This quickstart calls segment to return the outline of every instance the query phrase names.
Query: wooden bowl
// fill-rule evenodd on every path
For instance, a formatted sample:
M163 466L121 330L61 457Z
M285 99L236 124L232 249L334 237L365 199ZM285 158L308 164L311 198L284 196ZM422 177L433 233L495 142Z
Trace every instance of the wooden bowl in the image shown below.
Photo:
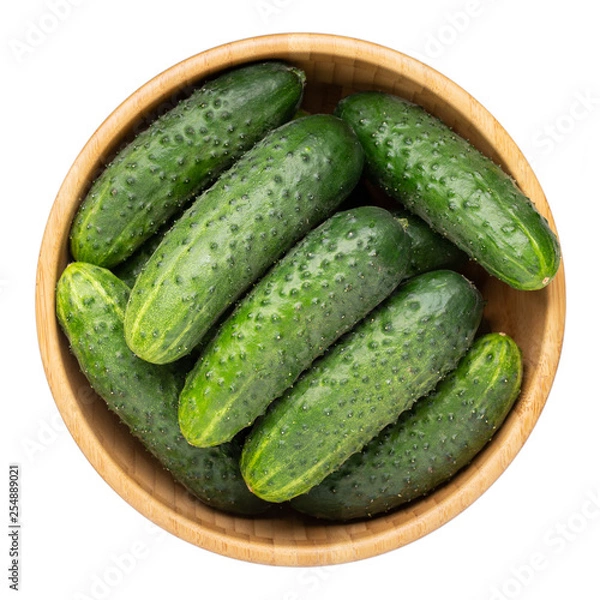
M384 516L348 524L330 524L282 510L257 518L244 518L218 512L194 499L164 471L107 409L83 377L56 322L54 293L57 280L69 260L68 237L71 220L90 182L119 146L160 111L168 108L204 78L226 68L259 59L282 58L306 70L307 82L304 106L311 112L330 112L341 97L357 90L378 89L404 96L434 113L506 169L555 229L552 215L540 185L522 153L499 123L472 96L435 70L408 56L372 43L340 36L298 33L273 35L237 41L194 55L155 77L126 99L102 124L82 150L67 175L52 208L42 242L37 273L36 312L39 344L47 379L61 415L83 453L111 487L141 513L166 530L195 545L231 557L264 564L314 566L346 562L371 557L403 546L438 528L470 505L499 477L524 444L545 404L559 361L565 321L565 281L562 267L550 286L538 292L519 292L480 272L475 277L487 303L485 318L491 329L511 334L523 350L525 369L521 396L508 418L489 445L470 466L436 492Z

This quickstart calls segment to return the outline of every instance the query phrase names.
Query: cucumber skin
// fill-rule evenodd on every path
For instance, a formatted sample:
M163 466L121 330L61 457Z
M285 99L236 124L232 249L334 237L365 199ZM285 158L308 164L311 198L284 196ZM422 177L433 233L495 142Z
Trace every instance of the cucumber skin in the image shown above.
M523 368L520 349L510 337L499 333L491 333L478 338L455 370L442 381L433 394L419 400L411 410L402 414L396 423L387 427L360 452L351 457L342 467L305 495L292 500L291 505L301 512L320 518L342 521L370 517L387 512L410 501L428 494L447 481L471 462L484 447L504 421L520 392Z
M401 224L409 238L411 250L410 254L411 258L407 278L433 270L446 269L458 270L468 262L468 256L454 244L436 232L424 221L419 217L407 211L399 209L391 211Z
M459 247L491 274L516 289L533 290L545 287L556 274L560 263L560 249L558 239L546 220L503 170L439 120L420 107L399 97L372 91L353 94L341 99L334 112L353 126L365 150L365 168L367 175L391 197L399 201Z
M112 268L124 260L207 185L269 131L292 118L302 99L305 77L302 71L280 62L273 61L243 66L215 77L155 121L122 149L92 184L74 219L70 235L71 251L74 259Z
M368 206L338 213L310 232L264 276L245 298L211 341L192 371L180 396L179 417L181 430L189 443L199 446L212 446L228 440L255 421L275 398L279 397L318 356L388 296L405 277L409 262L409 240L400 224L388 211L378 207Z
M194 202L163 239L134 285L126 313L125 328L127 344L136 354L149 362L161 364L177 360L197 344L222 313L279 258L312 228L329 216L352 190L362 173L363 157L362 148L350 127L333 115L314 115L291 121L271 132L243 156Z
M406 278L421 274L428 271L443 269L460 270L468 263L469 257L452 242L434 230L422 219L415 214L400 206L397 201L389 197L379 188L374 189L367 180L363 179L344 203L341 209L346 209L369 205L379 206L391 212L399 221L410 240L410 263Z
M171 222L162 227L136 249L133 254L110 270L130 288L133 288L135 281L158 246L166 233L172 226Z
M184 382L185 373L180 364L159 366L146 363L132 354L125 344L123 329L123 317L130 289L107 269L85 263L75 262L67 266L57 283L56 302L57 318L69 342L71 351L78 361L81 369L93 388L131 432L188 491L203 502L215 508L237 514L250 515L262 513L269 505L252 495L246 487L239 470L239 459L241 451L241 436L230 443L209 449L195 448L186 443L179 429L177 417L178 397Z
M394 293L312 365L284 395L270 406L266 414L250 429L242 450L241 465L242 475L253 493L271 502L284 502L307 492L340 466L420 397L432 390L441 378L456 366L471 344L482 317L483 299L473 284L454 271L438 270L417 276L400 285Z

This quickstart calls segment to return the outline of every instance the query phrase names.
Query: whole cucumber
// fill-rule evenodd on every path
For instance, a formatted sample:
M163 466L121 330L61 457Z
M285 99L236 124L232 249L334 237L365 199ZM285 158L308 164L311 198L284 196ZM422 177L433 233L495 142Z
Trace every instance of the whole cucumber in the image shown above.
M482 317L483 301L478 289L455 271L439 270L416 276L404 283L385 301L311 366L283 396L270 406L266 414L250 430L242 451L241 466L243 476L253 493L271 502L283 502L308 491L341 465L423 395L431 391L442 377L456 366L471 344Z
M396 423L389 426L321 483L306 494L292 500L292 505L299 511L321 518L336 520L346 520L371 517L388 511L414 499L430 493L469 464L486 445L503 422L519 394L523 371L521 351L511 337L498 333L491 333L478 338L454 371L441 382L433 394L419 400L410 411L403 413Z
M126 312L125 331L129 347L142 358L152 363L167 363L184 356L198 343L221 314L280 257L311 229L330 215L353 188L361 175L363 158L361 146L349 126L335 116L323 114L304 117L290 122L272 131L241 158L196 200L165 236L135 282Z
M212 507L238 514L258 514L267 508L268 504L251 494L242 479L239 467L241 448L241 438L214 448L202 449L190 446L181 435L177 415L178 398L186 376L178 364L160 366L148 364L134 355L125 344L123 328L124 311L130 290L122 281L105 268L75 261L66 267L58 281L56 295L56 311L59 322L70 344L70 349L92 387L127 427L173 476L193 495Z
M365 162L367 175L390 196L399 201L482 265L488 272L516 289L531 290L543 288L553 279L560 265L560 249L558 239L543 216L503 170L442 122L419 106L394 95L373 91L355 93L344 98L338 104L334 112L353 127L365 149Z
M273 400L282 394L319 355L389 295L405 277L409 262L408 238L400 224L387 210L373 206L366 206L338 213L310 232L268 272L240 303L209 344L189 376L180 396L179 415L181 429L189 443L199 446L212 446L228 440L255 421Z
M75 216L71 230L71 251L76 260L111 267L124 260L197 194L269 131L292 118L302 98L305 76L301 70L278 61L246 65L216 76L153 122L120 151L95 180Z

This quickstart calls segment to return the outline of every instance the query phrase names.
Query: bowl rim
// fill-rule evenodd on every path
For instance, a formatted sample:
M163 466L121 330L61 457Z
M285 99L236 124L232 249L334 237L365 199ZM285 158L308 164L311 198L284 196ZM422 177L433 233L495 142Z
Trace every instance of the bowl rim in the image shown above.
M533 397L497 433L498 443L485 449L470 466L453 480L453 484L436 492L429 498L411 505L411 518L394 521L393 514L372 518L388 526L377 527L367 536L348 537L343 534L346 524L323 525L339 534L322 541L275 543L269 538L251 541L206 527L166 505L133 480L123 486L124 475L120 466L104 448L102 441L84 415L61 362L61 332L55 317L54 288L66 259L66 238L55 236L61 224L72 219L77 203L72 202L74 192L80 197L89 179L91 165L98 169L100 157L114 146L122 132L134 124L136 115L157 105L182 87L182 82L192 82L244 62L325 52L347 61L367 61L402 73L403 78L413 79L421 85L443 90L445 102L461 109L460 115L475 125L498 151L500 159L511 164L511 174L545 216L556 233L556 226L539 182L519 148L494 117L463 88L433 68L399 51L366 40L326 33L277 33L242 39L210 48L177 63L150 79L117 106L95 131L79 153L61 185L51 209L42 240L37 264L35 302L37 335L44 371L56 405L70 433L85 456L100 475L125 501L156 524L184 540L208 550L234 558L262 564L317 566L342 563L375 556L415 541L450 521L483 494L502 474L528 438L543 409L555 376L563 343L565 320L565 285L563 260L555 278L545 290L533 293L550 293L556 304L559 318L547 322L542 346L548 349L542 384Z

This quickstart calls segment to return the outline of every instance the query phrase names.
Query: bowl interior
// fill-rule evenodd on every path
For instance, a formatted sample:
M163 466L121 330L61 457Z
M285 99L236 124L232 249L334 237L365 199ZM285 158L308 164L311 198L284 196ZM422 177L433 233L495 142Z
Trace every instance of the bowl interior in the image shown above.
M525 369L521 396L502 428L475 461L448 483L429 496L378 518L346 524L328 524L281 508L258 518L235 517L209 508L190 496L139 444L93 392L78 367L54 317L54 287L68 260L68 236L71 220L90 182L119 147L155 116L171 106L205 78L221 70L249 61L273 58L284 59L304 69L308 78L303 106L310 112L330 112L340 98L356 90L379 89L406 97L440 117L484 153L500 164L517 182L555 229L552 215L538 181L518 148L497 121L468 93L431 68L401 53L361 40L316 34L282 34L238 41L198 54L172 67L140 88L111 114L90 139L69 171L53 205L42 244L37 272L36 307L39 345L48 382L64 421L84 454L109 485L137 510L162 527L192 544L235 558L267 564L290 565L323 565L357 560L398 548L436 529L465 509L499 477L527 439L546 401L558 363L563 335L565 311L564 273L562 267L550 286L538 292L518 292L474 268L472 275L487 301L485 320L488 328L512 335L523 350Z

